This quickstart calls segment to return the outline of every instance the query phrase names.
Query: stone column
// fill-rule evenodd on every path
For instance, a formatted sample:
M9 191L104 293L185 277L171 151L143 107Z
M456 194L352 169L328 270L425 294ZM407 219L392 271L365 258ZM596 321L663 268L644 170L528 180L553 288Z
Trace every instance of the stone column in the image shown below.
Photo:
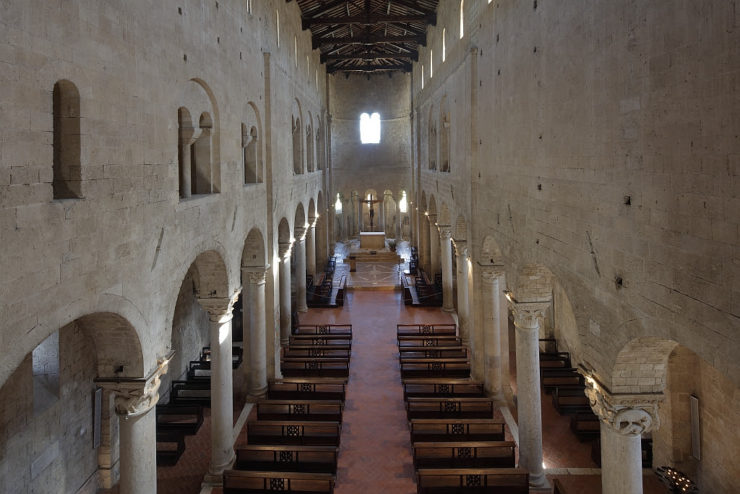
M419 249L418 253L420 257L420 262L419 267L423 268L427 273L431 274L430 268L431 266L429 262L430 256L429 250L430 242L430 222L427 214L426 213L420 217L420 224Z
M156 492L157 486L156 457L156 415L152 410L158 402L159 396L160 377L167 372L168 360L159 362L158 367L150 377L138 380L95 380L98 384L114 394L115 411L119 418L120 477L119 486L119 494L150 494Z
M485 374L484 382L487 393L498 400L503 400L503 376L501 338L504 327L502 319L501 303L502 289L505 285L503 266L491 265L481 265L482 295L482 302L480 308L483 312L483 337L485 353Z
M199 136L201 131L190 126L180 126L178 135L179 139L180 153L180 157L182 161L182 168L180 171L180 194L182 198L187 198L191 197L192 191L192 174L191 151L191 146Z
M519 466L528 470L530 474L530 485L539 488L546 488L548 484L544 472L543 465L540 377L539 372L539 331L540 321L551 302L546 300L541 302L511 302L510 306L514 315L514 322L516 329L517 403L519 435Z
M218 485L222 482L221 478L224 470L230 468L235 460L233 424L233 385L232 356L232 336L231 332L232 310L236 297L224 297L220 298L198 298L199 303L209 312L210 345L211 355L211 461L205 483Z
M316 271L316 240L315 229L317 218L309 218L310 225L307 229L305 242L306 246L306 272L313 277L315 283Z
M296 239L294 244L296 265L295 269L296 295L297 311L302 312L307 312L308 308L306 298L306 246L305 239L306 229L302 227L296 227L295 230Z
M455 312L453 297L453 284L452 261L451 230L449 225L439 225L440 239L440 253L442 269L443 306L442 310L448 312ZM469 342L469 334L468 339Z
M281 345L288 345L291 333L291 316L292 312L291 297L291 244L286 242L280 242L278 251L281 261L279 266L280 322L280 339Z
M250 362L250 368L248 394L248 401L255 401L265 396L267 389L267 360L265 294L265 276L269 266L256 268L242 268L242 280L248 280L246 302L250 308L249 356Z
M436 223L436 214L431 214L428 216L429 220L429 268L428 273L433 282L433 280L439 264L439 257L440 243L439 234Z
M659 427L658 403L663 399L663 394L611 394L592 378L587 377L586 395L594 412L600 418L602 490L602 494L619 494L623 493L642 494L643 488L641 435Z
M464 345L470 345L473 359L482 361L479 357L479 340L474 338L470 331L471 327L471 322L469 314L468 271L468 252L465 240L459 240L454 242L457 270L457 299L458 321L459 332ZM483 372L479 372L475 378L479 379ZM473 368L473 374L476 375L475 362Z

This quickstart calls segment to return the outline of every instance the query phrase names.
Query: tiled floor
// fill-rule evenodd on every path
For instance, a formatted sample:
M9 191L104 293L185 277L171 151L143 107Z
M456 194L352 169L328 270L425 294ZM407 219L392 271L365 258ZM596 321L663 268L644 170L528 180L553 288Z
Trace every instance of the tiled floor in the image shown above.
M355 290L348 293L342 309L312 309L300 315L300 323L353 323L353 349L338 468L336 494L414 494L415 486L399 373L395 329L397 323L433 322L444 323L452 322L451 317L437 308L411 308L404 305L399 292L389 291ZM568 418L559 416L550 403L548 395L543 395L543 448L547 468L578 468L580 475L549 475L549 479L558 477L569 494L601 494L599 475L587 475L587 468L595 467L590 458L590 445L579 443L570 432ZM188 449L176 467L158 468L158 493L200 493L200 484L208 465L210 445L209 424L208 418L197 437L188 438ZM666 492L655 477L645 476L645 494L662 494ZM242 433L237 444L243 444L247 437Z

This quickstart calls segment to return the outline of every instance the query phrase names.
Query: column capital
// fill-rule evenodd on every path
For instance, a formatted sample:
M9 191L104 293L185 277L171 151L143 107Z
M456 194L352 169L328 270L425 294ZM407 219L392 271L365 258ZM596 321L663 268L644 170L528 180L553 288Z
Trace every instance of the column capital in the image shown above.
M436 223L437 215L436 213L427 213L429 214L425 214L425 215L430 223L433 225Z
M658 410L659 403L664 399L663 393L650 394L646 393L636 394L612 394L595 382L593 378L587 377L585 393L589 400L591 408L604 424L609 426L618 433L625 436L637 436L658 428L660 424Z
M203 308L209 313L209 319L214 322L225 322L231 319L233 306L237 299L241 291L242 290L238 290L230 297L198 298L198 301Z
M452 237L452 229L450 225L437 225L440 235L441 236L443 240L450 240Z
M242 278L246 277L250 285L259 285L265 283L266 273L270 270L270 265L262 267L242 267Z
M504 265L486 264L478 264L479 269L482 281L484 284L491 285L499 278L505 274L505 269Z
M278 254L282 261L290 252L292 244L292 242L279 242L278 245Z
M297 226L294 228L294 232L295 242L297 243L301 242L305 240L305 236L307 232L307 228L303 226Z
M514 324L517 329L526 330L535 330L539 329L539 319L543 318L546 310L550 305L552 301L525 302L519 302L509 301L509 305L514 316Z
M94 381L105 389L114 393L115 413L124 419L133 418L146 413L156 405L159 399L158 391L161 383L160 377L167 372L169 362L174 352L167 357L158 361L158 366L148 378L134 379L100 378Z

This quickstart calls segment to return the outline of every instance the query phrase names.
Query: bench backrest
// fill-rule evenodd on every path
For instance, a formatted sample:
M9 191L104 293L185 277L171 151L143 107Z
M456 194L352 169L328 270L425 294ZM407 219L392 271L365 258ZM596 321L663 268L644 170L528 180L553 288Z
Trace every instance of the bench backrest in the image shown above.
M270 491L325 493L333 493L334 485L334 478L333 474L315 473L281 472L256 472L233 470L225 470L223 477L223 494L229 494Z
M417 469L417 480L418 492L421 494L454 488L456 492L496 493L517 494L529 494L528 472L524 469L514 468L494 468L492 469Z

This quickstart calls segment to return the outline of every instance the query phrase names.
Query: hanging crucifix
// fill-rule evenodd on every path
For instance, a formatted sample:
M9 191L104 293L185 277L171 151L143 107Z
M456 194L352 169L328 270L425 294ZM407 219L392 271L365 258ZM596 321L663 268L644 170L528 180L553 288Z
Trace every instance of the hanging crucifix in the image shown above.
M369 207L370 229L370 231L374 231L374 216L375 212L373 206L376 203L381 201L372 199L372 194L368 194L368 198L360 201L362 203L366 203Z

